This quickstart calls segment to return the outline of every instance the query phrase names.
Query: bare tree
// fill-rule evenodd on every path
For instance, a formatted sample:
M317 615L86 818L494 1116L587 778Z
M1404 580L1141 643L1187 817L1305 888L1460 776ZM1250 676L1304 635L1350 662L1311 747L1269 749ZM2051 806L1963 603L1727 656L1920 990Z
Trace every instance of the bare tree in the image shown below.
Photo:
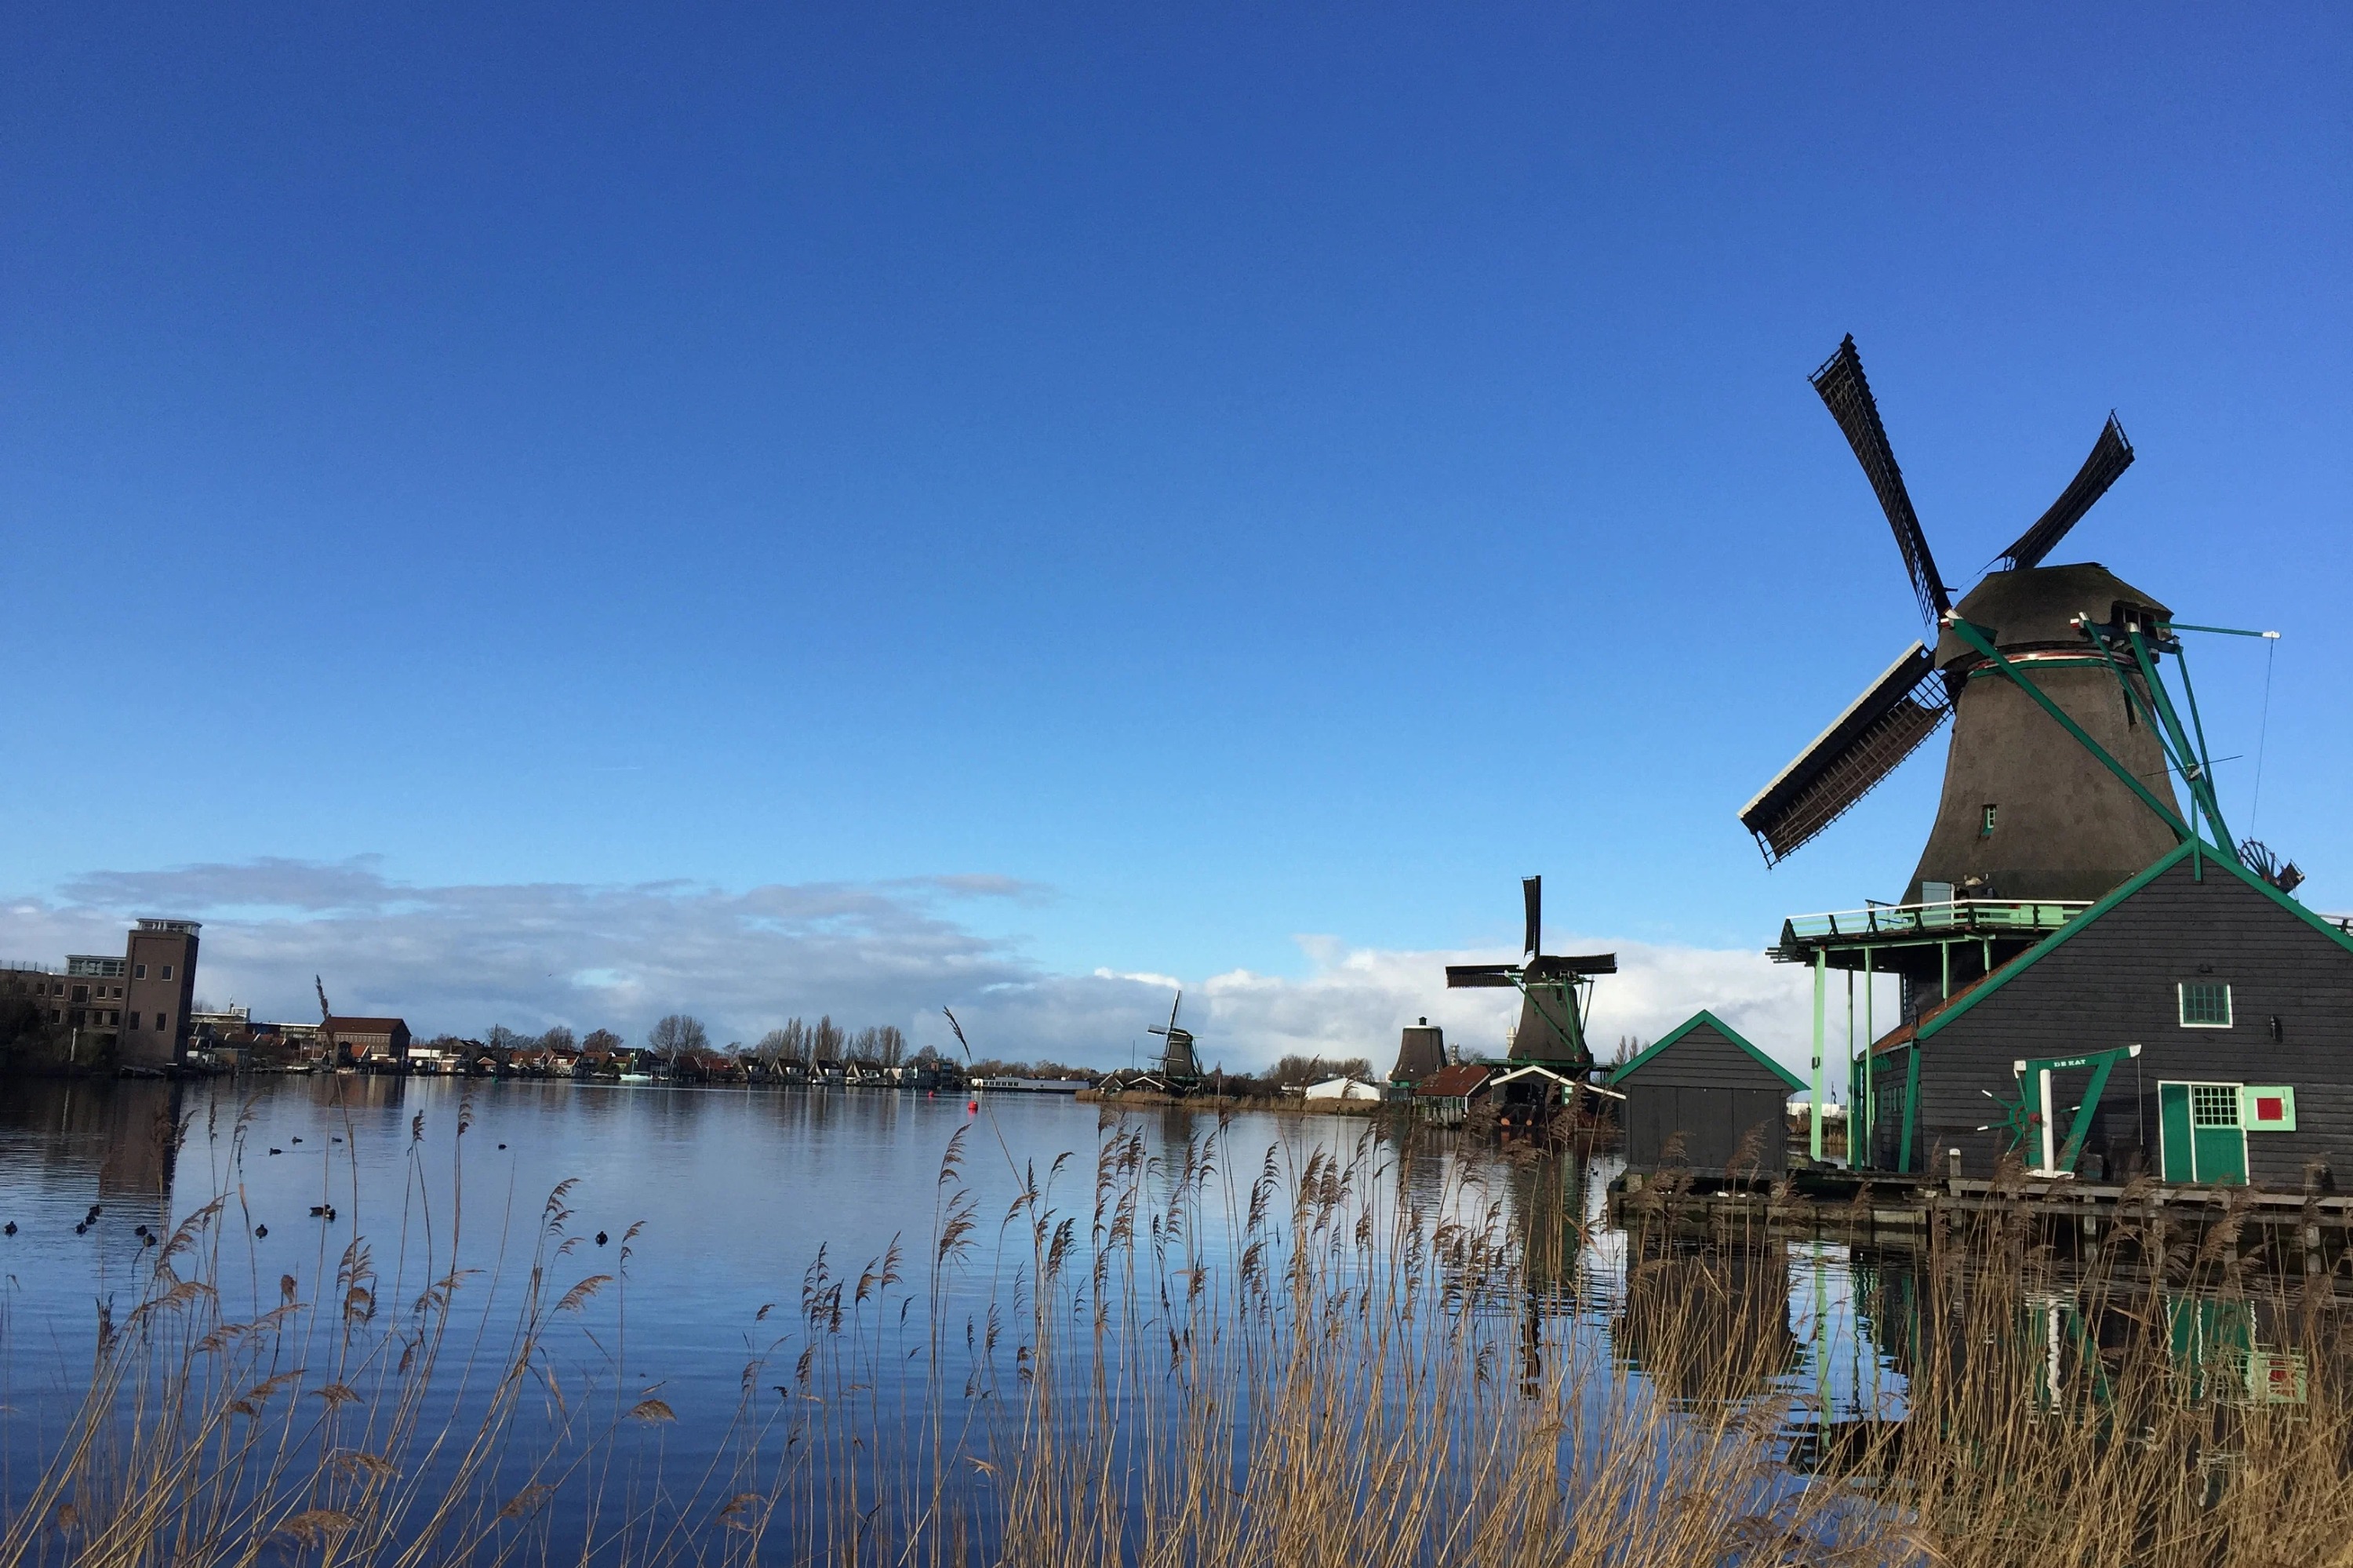
M584 1054L602 1054L609 1055L625 1049L625 1044L620 1036L609 1030L600 1028L591 1032L580 1041L580 1045Z
M574 1033L569 1027L559 1024L550 1028L538 1037L537 1044L543 1050L555 1051L559 1050L567 1051L574 1049L576 1044Z
M1330 1059L1293 1054L1282 1057L1266 1075L1275 1084L1289 1086L1301 1086L1341 1076L1369 1080L1373 1077L1369 1062L1364 1058Z
M818 1061L839 1061L843 1058L847 1039L841 1028L835 1024L828 1015L823 1015L810 1033L809 1046L812 1057Z
M709 1035L703 1024L691 1015L673 1013L661 1018L648 1035L648 1047L658 1055L671 1063L709 1049Z
M884 1025L875 1032L874 1057L882 1066L893 1068L900 1066L906 1060L908 1054L908 1043L903 1032L895 1025Z

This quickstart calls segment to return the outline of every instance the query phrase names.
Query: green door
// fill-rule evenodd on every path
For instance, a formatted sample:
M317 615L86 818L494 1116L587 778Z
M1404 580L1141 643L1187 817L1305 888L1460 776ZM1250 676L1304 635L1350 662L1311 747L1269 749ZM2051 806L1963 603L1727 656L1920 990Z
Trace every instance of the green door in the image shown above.
M2189 1183L2195 1181L2188 1084L2176 1082L2159 1082L2159 1100L2161 1149L2160 1179L2171 1182Z
M2240 1118L2239 1084L2159 1082L2162 1178L2168 1181L2203 1183L2243 1183L2246 1179L2245 1136Z

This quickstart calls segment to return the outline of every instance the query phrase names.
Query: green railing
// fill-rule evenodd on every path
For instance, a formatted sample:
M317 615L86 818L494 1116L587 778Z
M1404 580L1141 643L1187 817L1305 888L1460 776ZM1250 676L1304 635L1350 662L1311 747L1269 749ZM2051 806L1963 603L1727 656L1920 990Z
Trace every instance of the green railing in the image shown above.
M1783 946L1815 947L2046 932L2058 928L2090 906L2088 901L2020 901L1991 899L1963 899L1790 916L1784 924Z

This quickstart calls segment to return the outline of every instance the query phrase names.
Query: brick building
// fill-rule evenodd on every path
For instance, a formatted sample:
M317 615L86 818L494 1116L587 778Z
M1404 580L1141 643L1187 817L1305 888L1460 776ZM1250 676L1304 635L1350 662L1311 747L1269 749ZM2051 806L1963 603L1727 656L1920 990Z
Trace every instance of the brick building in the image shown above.
M42 1010L48 1026L71 1033L76 1055L112 1049L124 1066L167 1067L182 1062L187 1050L198 950L198 922L142 917L127 936L125 956L69 955L61 971L38 963L17 963L0 969L0 997L26 999Z
M319 1033L332 1065L404 1065L406 1062L411 1042L410 1031L403 1019L376 1017L330 1017L323 1022Z

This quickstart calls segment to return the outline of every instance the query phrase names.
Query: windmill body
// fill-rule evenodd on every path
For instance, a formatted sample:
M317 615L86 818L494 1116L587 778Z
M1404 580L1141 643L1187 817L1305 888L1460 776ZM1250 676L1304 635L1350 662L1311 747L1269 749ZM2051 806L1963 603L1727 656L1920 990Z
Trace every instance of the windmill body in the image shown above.
M2074 480L1957 605L1937 568L1850 336L1810 379L1850 442L1894 532L1926 632L1740 812L1770 865L1825 830L1950 719L1953 729L1937 815L1900 902L1926 906L1971 899L2090 901L2124 884L2179 842L2175 829L2083 742L2088 736L2168 807L2175 800L2161 740L2125 695L2127 683L2146 708L2147 686L2130 658L2091 638L2084 626L2156 630L2170 611L2097 563L2043 567L2045 557L2133 461L2132 448L2112 415ZM1919 982L1933 976L1939 992L1975 977L1952 969L1952 955L1923 948L1909 955L1889 954L1889 969L1922 968L1906 978L1906 1014L1915 1012ZM2084 735L2073 735L1953 627L1962 620L2033 683ZM1988 940L1971 969L1979 973L2009 956L2003 942Z
M1903 901L1922 904L1948 887L1952 897L2087 901L2105 895L2174 847L2178 837L2105 765L1948 630L1936 650L1940 669L1958 690L1938 812ZM2127 705L2118 677L2146 691L2137 672L2112 669L2073 623L2079 614L2108 625L2121 620L2163 620L2170 611L2096 564L1994 572L1955 607L1958 617L1994 631L1994 643L2079 726L2168 804L2177 801L2158 734Z

